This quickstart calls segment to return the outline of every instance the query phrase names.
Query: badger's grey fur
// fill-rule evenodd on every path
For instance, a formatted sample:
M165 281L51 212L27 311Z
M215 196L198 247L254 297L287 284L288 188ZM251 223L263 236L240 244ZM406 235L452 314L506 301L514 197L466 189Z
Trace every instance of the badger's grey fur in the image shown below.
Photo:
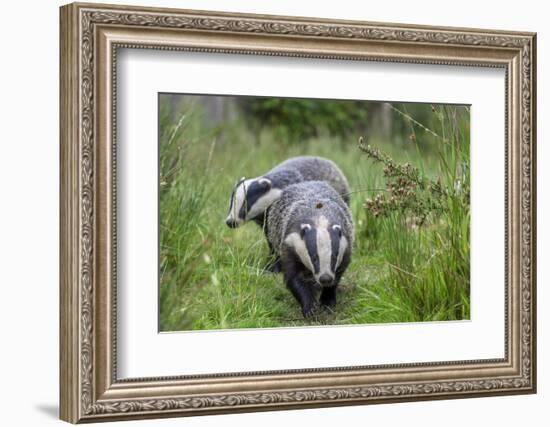
M336 302L336 288L351 259L354 231L352 219L349 208L336 191L324 181L311 181L286 186L279 199L273 203L267 211L266 222L268 241L275 254L280 257L280 266L283 272L286 285L301 305L304 317L312 316L315 308L315 288L321 288L320 303L326 306L333 306Z
M347 204L349 204L349 188L347 180L336 164L330 160L313 156L301 156L288 159L275 167L265 174L255 178L247 179L243 178L236 183L231 197L229 211L226 222L229 227L237 227L251 219L263 227L266 209L281 196L282 190L289 185L307 181L325 181L336 190Z

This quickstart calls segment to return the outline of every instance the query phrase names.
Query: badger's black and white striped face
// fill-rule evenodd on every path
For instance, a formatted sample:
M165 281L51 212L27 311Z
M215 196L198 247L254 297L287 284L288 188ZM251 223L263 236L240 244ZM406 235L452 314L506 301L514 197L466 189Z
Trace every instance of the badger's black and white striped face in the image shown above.
M282 189L273 188L270 180L263 177L249 179L241 178L235 186L231 196L229 212L225 223L230 227L235 228L241 225L245 222L253 219L263 214L268 207L274 202L280 198Z
M343 236L340 224L331 224L326 217L320 216L311 223L305 223L301 224L300 232L291 233L285 240L286 244L293 248L296 253L305 267L310 270L318 284L324 287L330 287L334 282L336 270L341 263L348 245L348 240Z

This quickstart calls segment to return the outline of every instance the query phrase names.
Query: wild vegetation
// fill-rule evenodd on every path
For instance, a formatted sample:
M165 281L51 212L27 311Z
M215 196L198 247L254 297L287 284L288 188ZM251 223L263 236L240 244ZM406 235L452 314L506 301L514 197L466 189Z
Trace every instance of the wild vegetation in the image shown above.
M230 111L213 118L203 97L163 95L159 98L160 201L160 331L431 321L468 319L470 314L469 185L469 112L466 106L309 101L303 103L240 98L230 104ZM288 157L304 154L318 155L334 160L347 176L352 190L351 205L356 231L352 262L339 287L338 302L334 310L320 309L313 319L304 320L298 305L284 285L282 276L264 271L268 250L262 230L252 222L234 230L224 224L232 189L237 178L259 176ZM315 124L316 111L320 122ZM345 129L336 122L346 123Z

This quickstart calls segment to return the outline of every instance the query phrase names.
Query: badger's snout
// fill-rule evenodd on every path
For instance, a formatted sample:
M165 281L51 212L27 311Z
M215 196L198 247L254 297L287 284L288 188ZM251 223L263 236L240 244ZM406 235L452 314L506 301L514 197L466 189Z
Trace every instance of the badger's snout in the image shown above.
M228 227L232 228L236 228L239 226L239 222L236 220L232 218L227 218L225 222Z
M322 287L329 287L333 284L334 278L335 277L327 273L323 273L318 279L319 283Z

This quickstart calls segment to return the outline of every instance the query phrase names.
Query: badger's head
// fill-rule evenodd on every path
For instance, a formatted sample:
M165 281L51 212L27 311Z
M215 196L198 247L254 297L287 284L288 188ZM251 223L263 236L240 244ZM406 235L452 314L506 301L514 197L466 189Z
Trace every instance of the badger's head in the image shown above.
M232 228L238 227L245 222L256 218L263 214L270 205L280 197L282 189L274 188L270 179L264 177L260 177L246 180L243 176L236 184L231 197L229 211L226 221L227 225Z
M329 287L334 284L335 272L340 265L347 248L348 242L347 238L343 235L341 225L335 223L331 224L325 216L321 216L312 221L305 222L300 224L300 229L288 235L285 240L285 244L291 247L295 252L304 266L310 271L318 284L323 287Z

